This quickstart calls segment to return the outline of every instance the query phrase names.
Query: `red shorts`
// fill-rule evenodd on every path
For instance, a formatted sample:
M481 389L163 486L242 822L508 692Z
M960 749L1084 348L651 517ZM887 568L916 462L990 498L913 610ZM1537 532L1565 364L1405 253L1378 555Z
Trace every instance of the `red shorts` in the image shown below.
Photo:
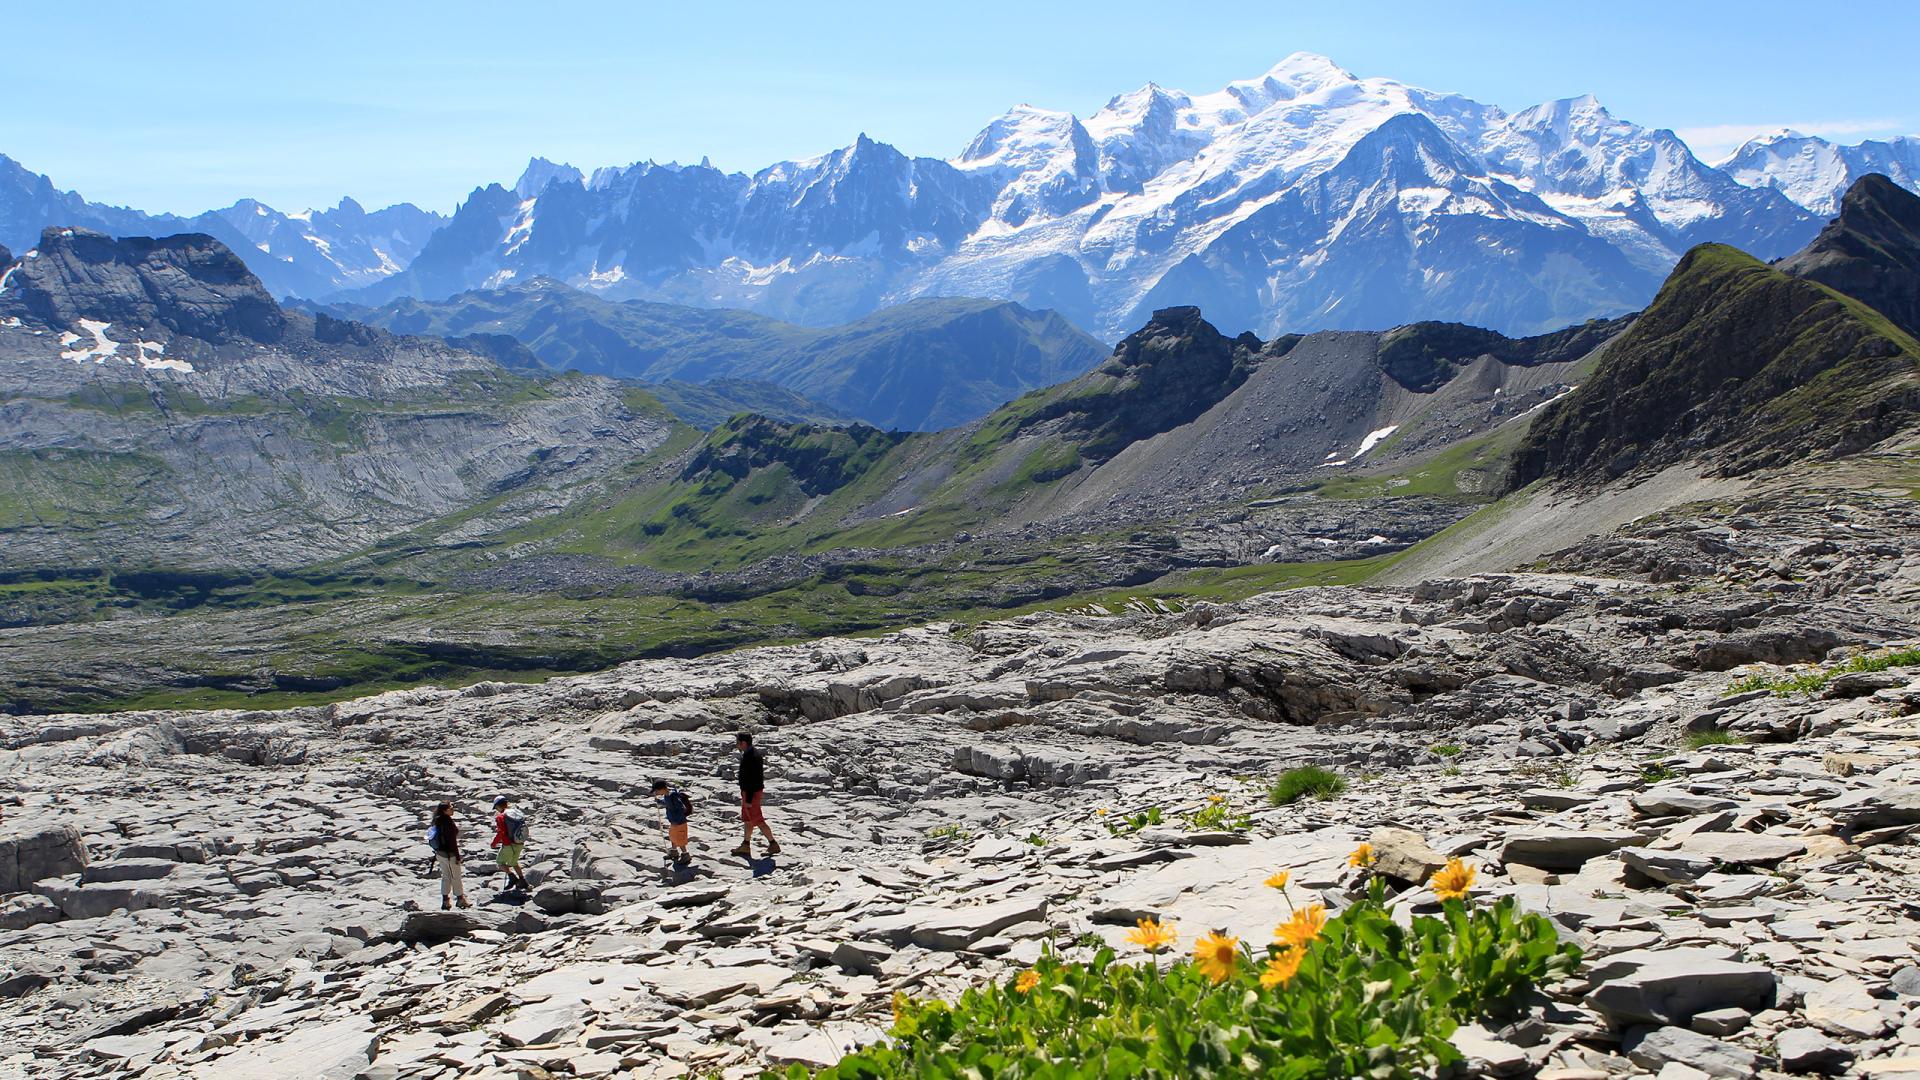
M741 804L741 817L746 826L765 825L766 821L762 809L762 800L763 792L756 792L749 797L743 794Z

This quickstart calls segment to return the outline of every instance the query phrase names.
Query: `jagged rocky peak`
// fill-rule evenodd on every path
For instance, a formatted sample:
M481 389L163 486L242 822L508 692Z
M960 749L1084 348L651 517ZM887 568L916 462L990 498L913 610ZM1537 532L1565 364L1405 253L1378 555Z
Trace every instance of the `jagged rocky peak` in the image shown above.
M0 305L59 329L72 330L83 320L102 322L148 333L163 331L218 343L239 337L261 342L279 341L287 319L265 286L228 247L208 235L194 233L158 238L136 237L117 238L82 228L55 227L44 230L33 258L23 259L10 275Z
M1806 249L1782 263L1781 268L1789 273L1827 286L1874 306L1909 334L1920 335L1920 198L1881 174L1868 174L1851 185L1841 201L1839 214Z

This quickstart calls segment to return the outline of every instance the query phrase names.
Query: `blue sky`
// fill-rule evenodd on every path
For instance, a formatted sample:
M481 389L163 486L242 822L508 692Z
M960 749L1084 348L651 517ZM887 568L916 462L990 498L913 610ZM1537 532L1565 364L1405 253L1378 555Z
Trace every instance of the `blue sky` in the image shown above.
M1200 92L1259 74L1293 50L1324 53L1351 71L1464 94L1511 109L1592 91L1620 117L1678 130L1711 159L1751 134L1783 125L1848 141L1920 131L1920 97L1911 78L1910 46L1920 33L1920 4L1882 0L1835 5L1775 2L1437 3L1156 2L780 3L329 3L123 2L10 4L4 22L11 48L0 151L90 198L156 211L195 212L251 195L288 211L352 195L370 207L403 200L447 211L479 182L512 180L533 154L590 167L645 159L699 161L745 170L846 145L860 130L911 153L951 157L993 115L1018 102L1085 113L1144 82Z

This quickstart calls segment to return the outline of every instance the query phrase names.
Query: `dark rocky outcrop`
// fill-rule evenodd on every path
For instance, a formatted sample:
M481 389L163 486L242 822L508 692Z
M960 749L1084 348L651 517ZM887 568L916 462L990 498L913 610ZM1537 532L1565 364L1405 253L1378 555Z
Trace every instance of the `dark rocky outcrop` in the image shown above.
M1141 329L1122 340L1107 361L1084 377L1025 397L990 417L982 434L1004 438L1055 420L1052 427L1076 440L1080 457L1096 462L1106 460L1132 443L1193 421L1231 393L1245 381L1263 353L1262 343L1250 333L1229 339L1203 318L1198 307L1160 308Z
M1691 460L1704 460L1715 472L1740 473L1808 458L1852 454L1889 436L1920 415L1920 345L1865 305L1774 269L1730 247L1705 244L1690 251L1634 326L1608 347L1591 379L1536 420L1516 454L1510 481L1514 488L1541 478L1598 482Z
M1908 334L1920 335L1920 198L1881 174L1870 174L1853 183L1843 198L1839 214L1806 249L1779 264L1789 274L1828 286L1878 309Z
M216 343L242 338L262 343L278 342L286 328L286 317L262 283L231 250L208 235L188 234L159 238L117 238L78 228L50 228L42 234L36 259L24 260L15 270L0 304L62 329L73 330L81 319L93 319L147 334L159 329Z

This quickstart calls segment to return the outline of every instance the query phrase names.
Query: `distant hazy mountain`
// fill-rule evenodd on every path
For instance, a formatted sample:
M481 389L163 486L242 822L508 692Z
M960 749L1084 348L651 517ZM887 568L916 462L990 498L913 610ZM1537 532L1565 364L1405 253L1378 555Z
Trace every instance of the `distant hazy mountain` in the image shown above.
M1052 312L1037 312L1003 301L926 298L886 308L836 328L808 328L741 311L706 309L633 300L617 302L543 278L524 283L462 293L443 301L397 300L377 309L327 304L326 310L398 332L458 338L470 334L504 334L520 340L547 365L655 383L709 383L715 380L752 380L784 388L837 412L885 428L929 430L966 423L1027 391L1078 376L1106 357L1106 347ZM799 403L749 395L776 418L828 419ZM670 392L671 401L691 402L684 388Z
M191 217L152 215L124 208L89 202L74 192L58 190L49 177L35 174L0 154L0 244L18 251L30 249L45 227L83 227L118 236L150 236L194 232L211 235L236 252L273 295L321 296L371 283L403 270L446 218L405 203L369 213L351 199L343 199L335 209L286 215L252 199L243 199L229 207Z

